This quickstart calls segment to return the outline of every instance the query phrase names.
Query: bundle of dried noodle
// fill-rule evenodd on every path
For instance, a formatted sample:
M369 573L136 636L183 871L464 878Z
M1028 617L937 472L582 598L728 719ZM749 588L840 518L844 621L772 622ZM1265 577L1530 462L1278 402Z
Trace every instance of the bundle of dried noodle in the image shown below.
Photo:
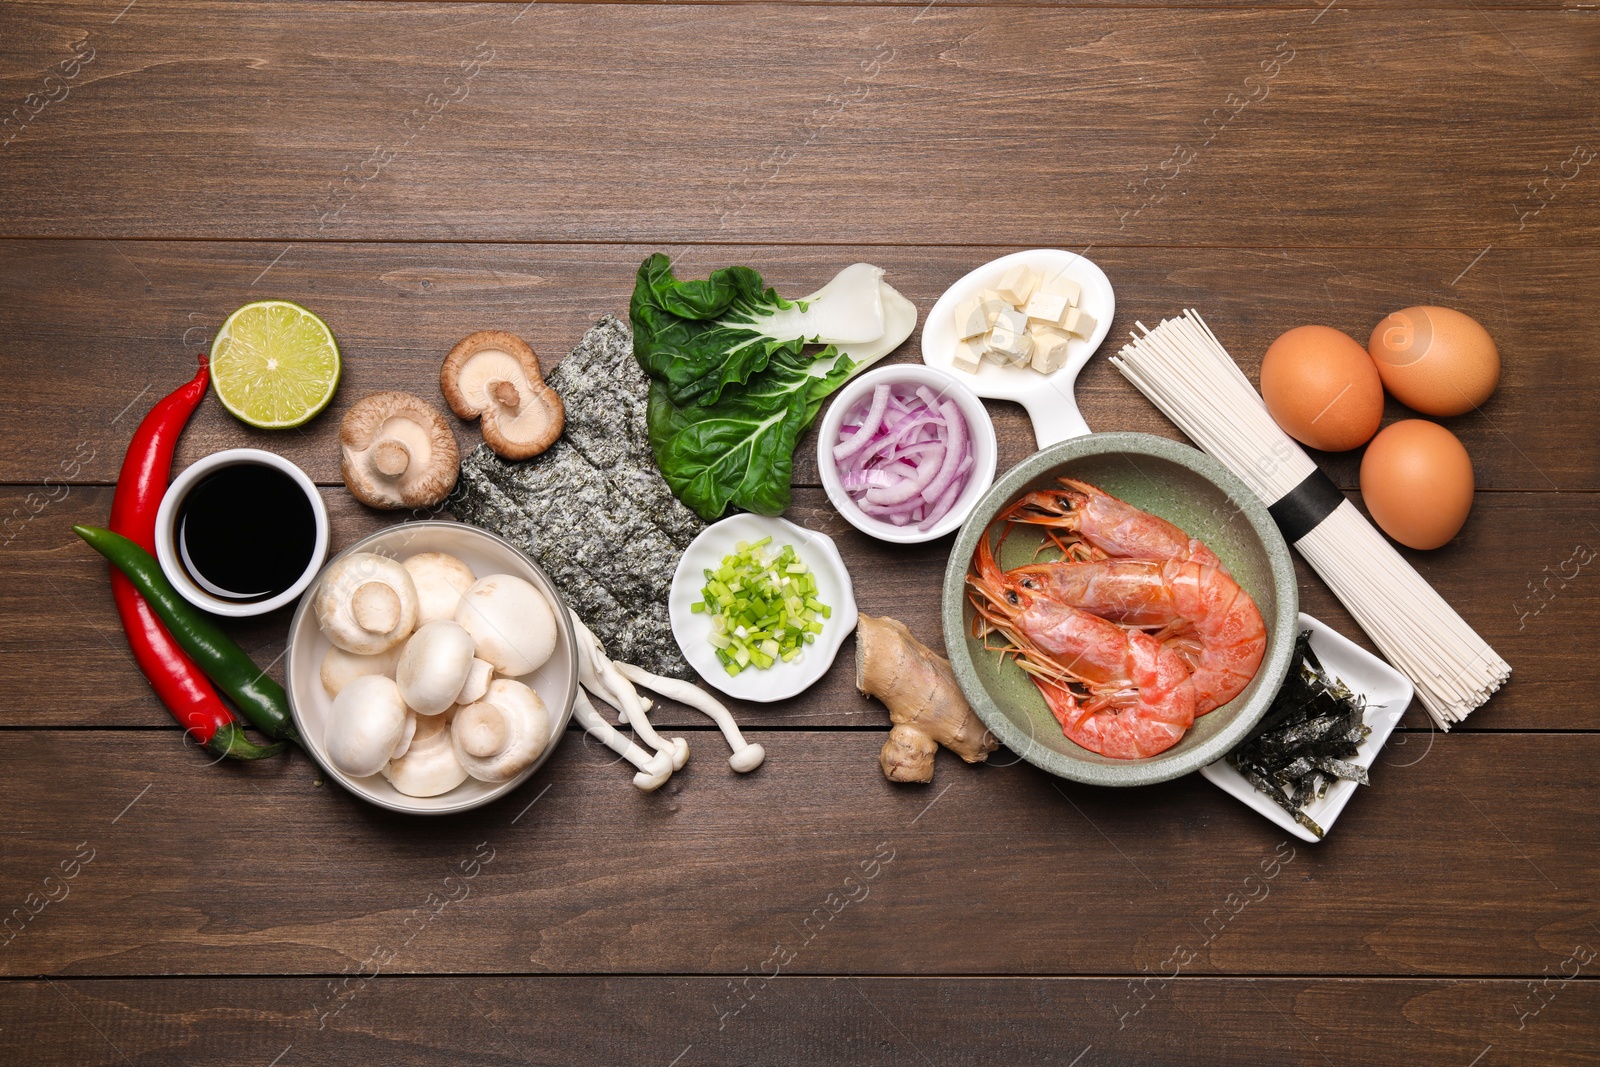
M1197 312L1191 309L1150 329L1145 326L1110 362L1200 447L1223 463L1266 503L1285 534L1394 665L1411 677L1423 706L1443 730L1464 719L1508 679L1511 667L1459 616L1340 492L1271 417L1258 393Z

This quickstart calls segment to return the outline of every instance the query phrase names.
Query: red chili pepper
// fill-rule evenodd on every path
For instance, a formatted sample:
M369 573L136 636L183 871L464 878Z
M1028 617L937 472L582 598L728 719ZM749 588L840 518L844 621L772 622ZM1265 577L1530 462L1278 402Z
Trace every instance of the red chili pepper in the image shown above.
M153 610L121 571L111 567L112 595L138 666L164 704L187 732L217 755L240 759L255 759L277 754L284 746L280 743L261 746L250 741L239 718L223 703L212 684L173 639ZM166 490L174 449L185 425L205 395L209 377L207 359L202 354L195 378L156 404L136 429L122 465L112 505L109 527L154 554L156 514Z

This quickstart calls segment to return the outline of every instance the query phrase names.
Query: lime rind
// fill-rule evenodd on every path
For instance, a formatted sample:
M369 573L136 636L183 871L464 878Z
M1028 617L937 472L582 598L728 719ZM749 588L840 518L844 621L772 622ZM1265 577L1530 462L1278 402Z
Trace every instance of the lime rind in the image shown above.
M294 428L312 419L327 406L336 391L342 370L338 345L326 323L307 309L288 301L270 300L246 304L230 315L217 334L211 350L211 375L217 398L229 412L250 426L267 429Z

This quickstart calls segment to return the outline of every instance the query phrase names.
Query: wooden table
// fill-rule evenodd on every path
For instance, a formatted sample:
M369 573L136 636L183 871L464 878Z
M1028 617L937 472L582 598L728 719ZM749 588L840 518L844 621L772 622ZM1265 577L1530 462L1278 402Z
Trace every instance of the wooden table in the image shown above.
M11 0L0 13L6 127L0 130L0 538L0 905L15 917L0 955L0 1062L80 1064L888 1064L1591 1064L1600 1051L1596 654L1597 564L1600 133L1595 124L1600 15L1559 1L1259 3L454 4ZM209 399L184 438L178 464L239 444L280 450L322 482L338 547L391 520L354 504L338 482L336 425L351 401L378 388L431 393L442 354L471 329L510 328L553 362L599 314L623 311L640 258L666 249L688 276L743 262L797 294L859 258L878 263L921 309L974 264L1034 245L1087 250L1119 290L1112 338L1188 305L1201 308L1248 370L1282 329L1319 321L1363 339L1383 313L1416 303L1448 303L1481 318L1502 347L1505 377L1487 407L1448 423L1472 452L1480 489L1466 530L1414 564L1516 668L1510 685L1448 737L1413 708L1326 844L1301 844L1197 777L1129 792L1075 787L1001 754L981 768L942 757L931 787L891 787L875 766L887 716L853 692L849 651L812 693L773 707L736 709L770 756L758 774L736 779L702 717L664 710L698 755L660 794L640 795L599 747L573 732L541 775L503 802L458 818L404 819L354 801L299 754L258 765L209 766L181 737L132 665L107 593L106 568L67 528L104 519L129 433L155 399L187 378L221 318L247 299L291 297L323 314L343 342L346 376L331 410L298 432L250 432ZM791 517L839 539L866 612L894 614L931 640L948 542L894 549L853 533L823 498L806 440ZM1091 427L1178 434L1099 357L1078 388ZM260 663L279 659L287 614L232 628ZM1033 447L1020 408L994 404L1004 468ZM1302 566L1303 608L1354 636L1350 616ZM1344 489L1355 489L1355 455L1321 457Z

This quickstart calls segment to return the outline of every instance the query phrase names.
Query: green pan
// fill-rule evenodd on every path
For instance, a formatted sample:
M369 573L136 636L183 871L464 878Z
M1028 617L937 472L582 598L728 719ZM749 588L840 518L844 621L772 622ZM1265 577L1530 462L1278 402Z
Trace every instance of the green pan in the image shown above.
M1094 433L1055 444L1029 457L996 481L960 529L945 575L942 617L947 650L963 692L982 721L1003 744L1028 762L1063 778L1103 786L1142 786L1178 777L1217 760L1233 748L1263 716L1286 676L1293 650L1298 606L1297 581L1287 545L1260 500L1238 479L1208 455L1172 441L1143 433ZM1011 659L984 649L982 640L972 636L974 612L965 583L971 559L983 533L998 512L1028 492L1054 487L1059 476L1077 478L1171 522L1208 544L1259 606L1269 635L1266 652L1255 678L1233 701L1199 718L1178 744L1153 757L1131 760L1113 759L1088 751L1066 738L1032 681ZM1015 526L998 560L1004 569L1030 563L1045 533L1041 527Z

